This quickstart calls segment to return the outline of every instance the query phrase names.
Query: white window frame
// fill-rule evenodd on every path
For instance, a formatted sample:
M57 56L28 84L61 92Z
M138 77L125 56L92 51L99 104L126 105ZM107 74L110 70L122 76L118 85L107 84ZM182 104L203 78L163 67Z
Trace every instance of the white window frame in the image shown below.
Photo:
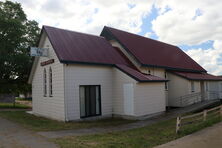
M47 95L47 75L46 68L44 68L43 73L43 96L46 97Z
M52 97L53 96L53 92L52 79L52 68L50 66L49 71L49 96Z

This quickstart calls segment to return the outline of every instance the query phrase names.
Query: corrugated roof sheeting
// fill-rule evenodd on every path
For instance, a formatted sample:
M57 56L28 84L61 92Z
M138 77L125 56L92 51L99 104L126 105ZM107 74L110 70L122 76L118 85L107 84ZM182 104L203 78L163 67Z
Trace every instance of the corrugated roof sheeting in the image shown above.
M60 62L65 63L100 64L102 64L114 66L118 68L125 73L129 75L135 79L140 82L161 81L165 81L167 80L154 76L142 74L122 52L116 47L112 47L110 43L104 38L103 37L86 34L57 28L47 26L43 26L43 28L47 34L55 52L59 58Z
M216 80L216 81L221 80L222 82L222 78L220 77L205 73L197 73L183 72L179 72L173 71L175 72L171 72L177 75L185 78L191 80L213 80L211 81Z
M53 47L61 63L62 62L66 63L79 62L84 63L111 64L124 64L128 65L128 62L120 55L118 51L113 48L105 38L98 36L91 35L72 31L65 30L47 26L43 27L46 32Z
M120 42L126 49L129 52L134 55L137 60L142 64L145 66L149 66L164 67L168 69L178 69L192 71L207 71L203 68L185 53L182 50L175 46L161 42L147 38L134 34L123 31L109 27L104 27L103 32L100 34L108 39L113 38ZM112 37L109 36L110 34Z
M138 81L141 82L156 81L162 82L167 81L169 80L167 80L156 76L144 74L140 72L135 69L132 68L125 65L123 65L117 64L116 67L128 75L132 77Z

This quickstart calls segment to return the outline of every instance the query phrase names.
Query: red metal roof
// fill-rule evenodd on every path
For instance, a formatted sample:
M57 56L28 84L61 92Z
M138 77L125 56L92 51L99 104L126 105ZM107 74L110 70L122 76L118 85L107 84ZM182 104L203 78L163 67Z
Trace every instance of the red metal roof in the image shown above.
M222 78L220 77L205 73L197 73L183 72L179 72L173 71L175 72L171 72L173 73L184 78L191 80L221 80L222 82Z
M202 71L206 72L207 71L203 68L179 48L175 46L158 41L147 38L134 34L108 27L104 27L103 32L102 30L101 36L102 36L106 37L109 41L109 39L114 39L116 40L130 53L144 66L148 66L163 67L169 69L179 70L194 71Z
M158 82L169 81L167 80L166 79L151 75L144 74L138 71L137 70L125 65L117 64L116 63L116 67L131 77L135 79L140 82L148 82L153 81L157 82L160 81Z
M104 38L103 37L86 34L57 28L47 26L43 26L43 28L46 32L49 39L61 63L77 63L96 64L100 64L111 65L116 67L136 80L140 82L158 81L168 81L166 80L155 76L147 75L143 74L137 70L137 69L125 55L116 47L113 48L109 42Z
M126 59L115 49L113 48L105 38L98 36L91 35L72 31L56 28L47 26L43 26L43 28L46 32L53 47L61 63L79 63L100 64L109 64L107 65L119 64L130 65Z

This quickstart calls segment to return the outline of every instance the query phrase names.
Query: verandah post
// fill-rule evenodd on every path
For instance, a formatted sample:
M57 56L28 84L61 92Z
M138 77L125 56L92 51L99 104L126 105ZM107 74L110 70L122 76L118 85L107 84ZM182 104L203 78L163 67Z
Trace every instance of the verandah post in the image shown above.
M176 133L178 133L180 128L181 122L181 117L177 117L176 128Z

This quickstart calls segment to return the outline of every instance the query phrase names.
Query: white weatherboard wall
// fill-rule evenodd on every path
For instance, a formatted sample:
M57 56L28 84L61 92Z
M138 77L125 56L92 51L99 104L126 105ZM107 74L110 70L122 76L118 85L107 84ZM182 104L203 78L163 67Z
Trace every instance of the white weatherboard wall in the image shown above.
M82 85L100 85L101 87L101 102L102 116L112 116L112 97L113 93L112 80L112 67L106 66L81 65L75 64L72 64L64 66L65 82L65 100L66 104L67 120L76 120L80 119L80 112L79 91L79 86Z
M168 100L169 106L180 106L180 97L187 95L196 93L200 93L201 91L200 85L200 81L191 81L176 75L171 73L168 73L168 77L170 81L169 80L168 87L169 85L168 94ZM194 92L192 92L191 86L191 82L194 82ZM190 98L194 100L195 100L195 96L194 98Z
M150 71L150 74L156 76L163 78L165 78L165 69L161 68L147 67L140 67L140 70L144 73L148 74L148 71Z
M159 113L165 111L166 105L165 93L164 82L150 82L146 83L138 83L135 85L135 89L134 91L135 97L134 101L135 105L134 107L135 111L135 116L143 116L151 114Z
M62 120L63 121L65 120L64 107L64 82L63 78L64 78L63 68L63 64L60 63L56 55L48 38L43 33L43 37L41 39L39 47L48 48L49 48L49 56L47 57L40 57L35 71L34 74L32 84L32 92L33 102L32 100L33 108L33 113L39 115L58 120ZM45 98L43 95L43 73L45 67L47 74L47 95ZM49 97L49 68L50 66L52 69L52 76L53 96ZM53 59L56 61L52 64L50 64L45 66L41 66L40 64L41 62L49 60L49 59Z
M178 98L185 95L190 94L190 85L189 81L183 78L173 74L169 73L168 72L168 77L170 81L168 83L168 100L169 106L178 106L179 102Z
M217 99L217 97L222 97L222 93L220 92L222 92L221 87L222 89L222 85L221 81L208 81L208 92L209 90L208 97L210 98L207 98L212 100L213 99Z
M126 74L122 72L118 69L117 68L113 68L113 100L112 98L113 106L113 114L116 115L129 115L125 113L124 108L124 85L126 84L130 84L134 86L132 86L133 88L136 83L137 82Z
M126 74L115 68L114 67L113 74L114 79L113 82L113 111L114 115L120 115L133 116L138 117L157 113L165 111L166 104L165 97L164 82L151 82L139 83L130 77ZM123 107L127 104L133 108L129 108ZM133 105L132 103L133 100Z

